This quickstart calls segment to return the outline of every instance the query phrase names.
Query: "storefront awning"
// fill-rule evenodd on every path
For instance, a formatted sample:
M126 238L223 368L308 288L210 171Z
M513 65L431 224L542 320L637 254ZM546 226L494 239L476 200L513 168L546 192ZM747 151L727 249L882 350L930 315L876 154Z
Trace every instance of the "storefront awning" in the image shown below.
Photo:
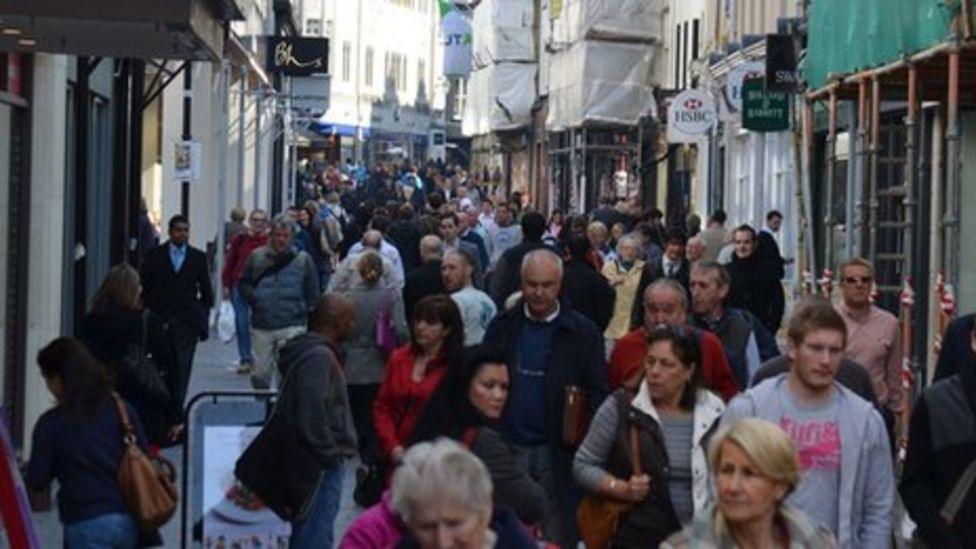
M0 50L139 58L204 60L215 61L223 56L225 21L243 18L243 0L101 0L96 4L74 0L4 0L0 5Z
M942 0L815 0L811 3L809 19L809 38L805 68L806 79L810 89L822 88L833 76L850 74L883 65L928 48L948 39L950 32L950 23L957 9Z
M309 130L321 136L338 136L357 137L357 129L355 126L340 124L333 124L326 122L312 122L309 126ZM369 128L362 128L363 135L363 139L369 138L371 133Z

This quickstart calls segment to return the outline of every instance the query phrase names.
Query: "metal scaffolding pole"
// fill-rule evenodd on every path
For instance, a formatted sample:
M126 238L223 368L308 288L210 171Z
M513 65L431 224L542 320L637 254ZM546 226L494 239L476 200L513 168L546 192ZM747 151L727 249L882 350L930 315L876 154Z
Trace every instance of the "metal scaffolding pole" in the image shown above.
M948 96L946 142L947 164L944 223L945 231L945 270L948 281L954 284L958 284L959 270L959 208L961 171L960 158L959 95L960 71L960 53L958 48L953 48L949 53Z
M881 82L879 76L874 76L872 80L871 105L871 120L870 147L869 151L870 159L868 187L869 214L868 223L868 243L867 258L872 264L876 263L878 238L878 215L879 211L878 182L880 175L880 167L879 163L881 146L880 139Z
M905 194L903 202L904 214L903 249L905 260L903 276L912 278L914 270L914 247L916 178L918 174L916 170L918 155L918 117L920 105L918 99L918 74L916 65L910 65L908 73L908 111L905 123L906 127Z
M827 168L825 188L825 216L824 220L826 229L824 251L824 263L826 269L834 269L834 228L836 224L834 213L834 191L836 172L837 155L836 151L837 131L837 97L836 90L832 90L829 97L828 130L826 145L827 149Z
M868 211L868 188L870 176L868 98L867 80L863 78L858 84L858 148L859 172L858 201L857 208L859 212L859 221L858 226L859 244L855 253L860 256L864 254L867 241Z

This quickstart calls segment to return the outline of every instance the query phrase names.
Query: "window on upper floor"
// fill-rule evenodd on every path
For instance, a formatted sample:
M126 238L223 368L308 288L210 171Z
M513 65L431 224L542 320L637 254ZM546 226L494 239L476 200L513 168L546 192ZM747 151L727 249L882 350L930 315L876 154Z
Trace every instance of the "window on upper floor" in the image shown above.
M373 87L374 55L374 50L372 46L367 46L365 52L364 70L365 72L364 77L365 87Z
M407 69L407 62L406 58L403 54L388 52L386 58L386 66L385 75L388 84L392 83L393 88L397 91L406 91Z
M317 18L311 18L306 20L305 25L305 35L310 36L322 36L321 20Z
M342 43L342 78L343 82L349 82L351 73L351 44L347 41Z

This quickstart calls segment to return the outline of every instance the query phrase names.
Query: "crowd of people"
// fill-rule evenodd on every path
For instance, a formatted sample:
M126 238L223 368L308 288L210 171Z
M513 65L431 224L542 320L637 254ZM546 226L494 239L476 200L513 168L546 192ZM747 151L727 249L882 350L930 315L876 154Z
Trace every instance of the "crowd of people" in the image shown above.
M745 224L727 229L725 212L677 220L633 200L608 198L587 215L537 212L523 195L505 196L451 166L364 169L355 165L330 169L304 188L305 202L273 217L263 210L235 211L227 229L221 283L235 311L239 374L249 376L253 388L279 390L274 419L263 428L278 447L251 445L238 463L237 475L267 506L292 523L292 547L538 547L541 541L564 547L766 548L887 548L894 540L896 487L922 541L932 547L976 547L976 496L958 487L976 470L976 332L972 315L955 321L945 335L936 378L908 416L898 320L872 302L873 265L858 257L841 264L838 303L808 295L795 303L787 319L783 281L788 263L776 239L784 214L772 210L759 230ZM196 343L206 337L214 297L206 257L188 243L189 221L174 215L166 242L148 250L139 269L114 267L97 293L79 339L59 338L42 351L37 362L59 404L37 423L27 480L36 491L57 480L66 547L126 547L157 541L130 516L114 476L124 447L110 394L117 390L138 420L137 443L148 452L183 440L182 414ZM358 459L353 498L363 510L338 541L332 537L347 463ZM899 447L907 450L900 479L895 474Z

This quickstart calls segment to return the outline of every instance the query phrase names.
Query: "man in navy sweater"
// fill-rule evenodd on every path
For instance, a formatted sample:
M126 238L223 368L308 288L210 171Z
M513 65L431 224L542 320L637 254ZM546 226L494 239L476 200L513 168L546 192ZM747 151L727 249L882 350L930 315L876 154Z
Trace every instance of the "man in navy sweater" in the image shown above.
M608 388L603 341L599 329L588 319L558 300L563 272L562 259L548 247L528 252L522 260L520 278L523 297L516 306L496 317L489 326L484 341L502 344L508 349L513 391L509 399L510 405L503 419L506 434L520 449L521 465L530 476L541 484L547 495L546 509L542 524L544 537L564 547L575 547L578 539L575 514L579 498L572 478L571 465L575 447L566 443L568 433L562 432L566 390L574 387L581 392L592 413L606 397Z

